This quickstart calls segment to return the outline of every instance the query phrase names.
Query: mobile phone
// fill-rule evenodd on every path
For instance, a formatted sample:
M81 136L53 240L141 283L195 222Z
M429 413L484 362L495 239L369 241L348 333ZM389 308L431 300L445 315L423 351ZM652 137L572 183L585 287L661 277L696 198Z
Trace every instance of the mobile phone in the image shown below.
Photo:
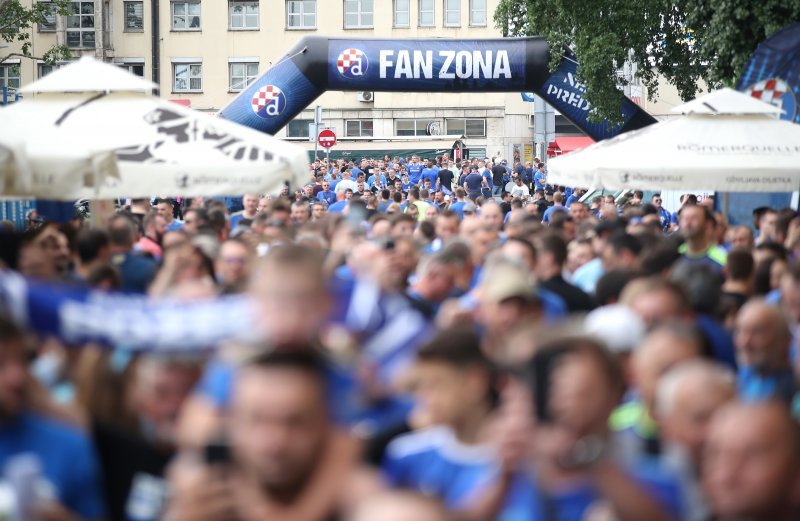
M231 463L232 459L230 447L226 441L215 441L206 444L203 450L203 454L205 463L212 466L227 465Z

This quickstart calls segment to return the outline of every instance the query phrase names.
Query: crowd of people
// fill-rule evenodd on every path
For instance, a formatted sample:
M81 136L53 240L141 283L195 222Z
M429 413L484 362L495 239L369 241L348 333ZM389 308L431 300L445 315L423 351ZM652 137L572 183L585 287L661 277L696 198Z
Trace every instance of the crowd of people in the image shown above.
M588 198L584 190L551 186L543 162L510 164L500 158L455 161L446 155L435 158L391 158L311 163L307 185L272 197L253 193L238 199L133 199L101 225L52 223L36 218L24 232L1 231L0 282L16 273L59 295L127 294L132 302L242 300L253 310L251 338L171 351L97 343L76 345L45 329L36 314L70 314L10 306L17 283L0 286L0 518L55 520L156 520L436 521L727 520L786 521L800 517L800 455L797 327L800 322L800 215L789 209L756 208L752 225L729 226L712 202L687 194L671 213L657 193L645 200L643 192ZM137 332L155 327L145 321L128 325Z

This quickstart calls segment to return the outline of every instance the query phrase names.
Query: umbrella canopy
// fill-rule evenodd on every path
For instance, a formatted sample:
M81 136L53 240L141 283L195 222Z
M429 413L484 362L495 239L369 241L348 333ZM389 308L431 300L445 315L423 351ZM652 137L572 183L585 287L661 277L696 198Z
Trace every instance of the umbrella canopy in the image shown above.
M777 108L730 89L723 89L672 109L686 116L668 120L603 141L579 151L548 161L548 182L559 185L610 189L695 190L762 192L794 191L800 189L800 126L775 119Z
M66 66L58 69L44 77L20 89L20 92L27 94L32 93L107 92L150 92L158 86L154 83L132 74L118 67L98 61L91 57L86 56Z
M57 93L47 92L0 110L0 165L3 196L38 197L59 200L90 198L145 197L157 195L210 196L279 192L285 183L298 187L308 181L308 159L301 148L229 121L213 117L143 93L134 88L140 79L112 65L80 60L27 87L40 93L45 81L58 73L89 68L109 73L111 89L102 90L96 78L87 78L82 87L75 80L68 88L82 92ZM124 87L117 73L134 79Z

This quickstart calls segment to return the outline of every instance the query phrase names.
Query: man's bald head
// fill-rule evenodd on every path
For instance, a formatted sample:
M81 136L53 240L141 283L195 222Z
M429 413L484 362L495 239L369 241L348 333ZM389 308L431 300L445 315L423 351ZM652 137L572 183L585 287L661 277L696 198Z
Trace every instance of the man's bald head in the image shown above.
M699 332L695 328L680 322L660 324L649 333L639 348L634 351L632 359L632 366L635 384L639 390L644 401L652 414L654 408L656 388L661 377L672 368L683 362L699 359L704 350L704 344Z
M745 404L737 402L726 406L718 411L711 422L704 461L703 483L714 513L721 518L746 518L756 520L787 519L791 517L791 508L796 505L796 496L800 479L800 439L797 426L785 405L775 402L761 402L753 404Z
M696 359L681 363L669 370L659 382L656 391L656 417L666 440L685 449L689 454L696 469L700 468L702 453L706 443L709 423L715 411L736 396L736 384L735 375L725 367L707 360Z
M734 336L737 358L740 365L752 367L761 372L773 372L790 367L789 350L792 336L789 323L780 309L770 305L761 300L755 300L744 305L737 316Z

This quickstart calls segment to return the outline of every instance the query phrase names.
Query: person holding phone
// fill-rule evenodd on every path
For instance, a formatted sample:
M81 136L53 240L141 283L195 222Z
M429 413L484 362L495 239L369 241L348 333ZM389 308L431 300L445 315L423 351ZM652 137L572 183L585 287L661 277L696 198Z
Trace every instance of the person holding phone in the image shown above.
M223 442L214 442L195 452L183 453L172 469L170 481L173 493L165 518L183 521L220 521L262 519L290 519L325 520L334 518L343 511L350 496L350 489L356 482L367 488L359 490L366 495L371 487L370 477L359 468L357 445L331 423L326 405L326 379L324 365L311 351L274 351L256 355L239 370L232 392L230 413L223 431Z
M488 489L476 509L488 508L481 513L473 512L472 519L491 518L499 511L510 519L576 521L601 518L629 521L682 519L682 499L677 481L654 463L641 461L629 466L616 459L615 446L608 419L622 395L624 382L618 360L592 337L566 337L540 346L521 376L510 383L504 391L499 423L494 433L502 468L494 487Z

